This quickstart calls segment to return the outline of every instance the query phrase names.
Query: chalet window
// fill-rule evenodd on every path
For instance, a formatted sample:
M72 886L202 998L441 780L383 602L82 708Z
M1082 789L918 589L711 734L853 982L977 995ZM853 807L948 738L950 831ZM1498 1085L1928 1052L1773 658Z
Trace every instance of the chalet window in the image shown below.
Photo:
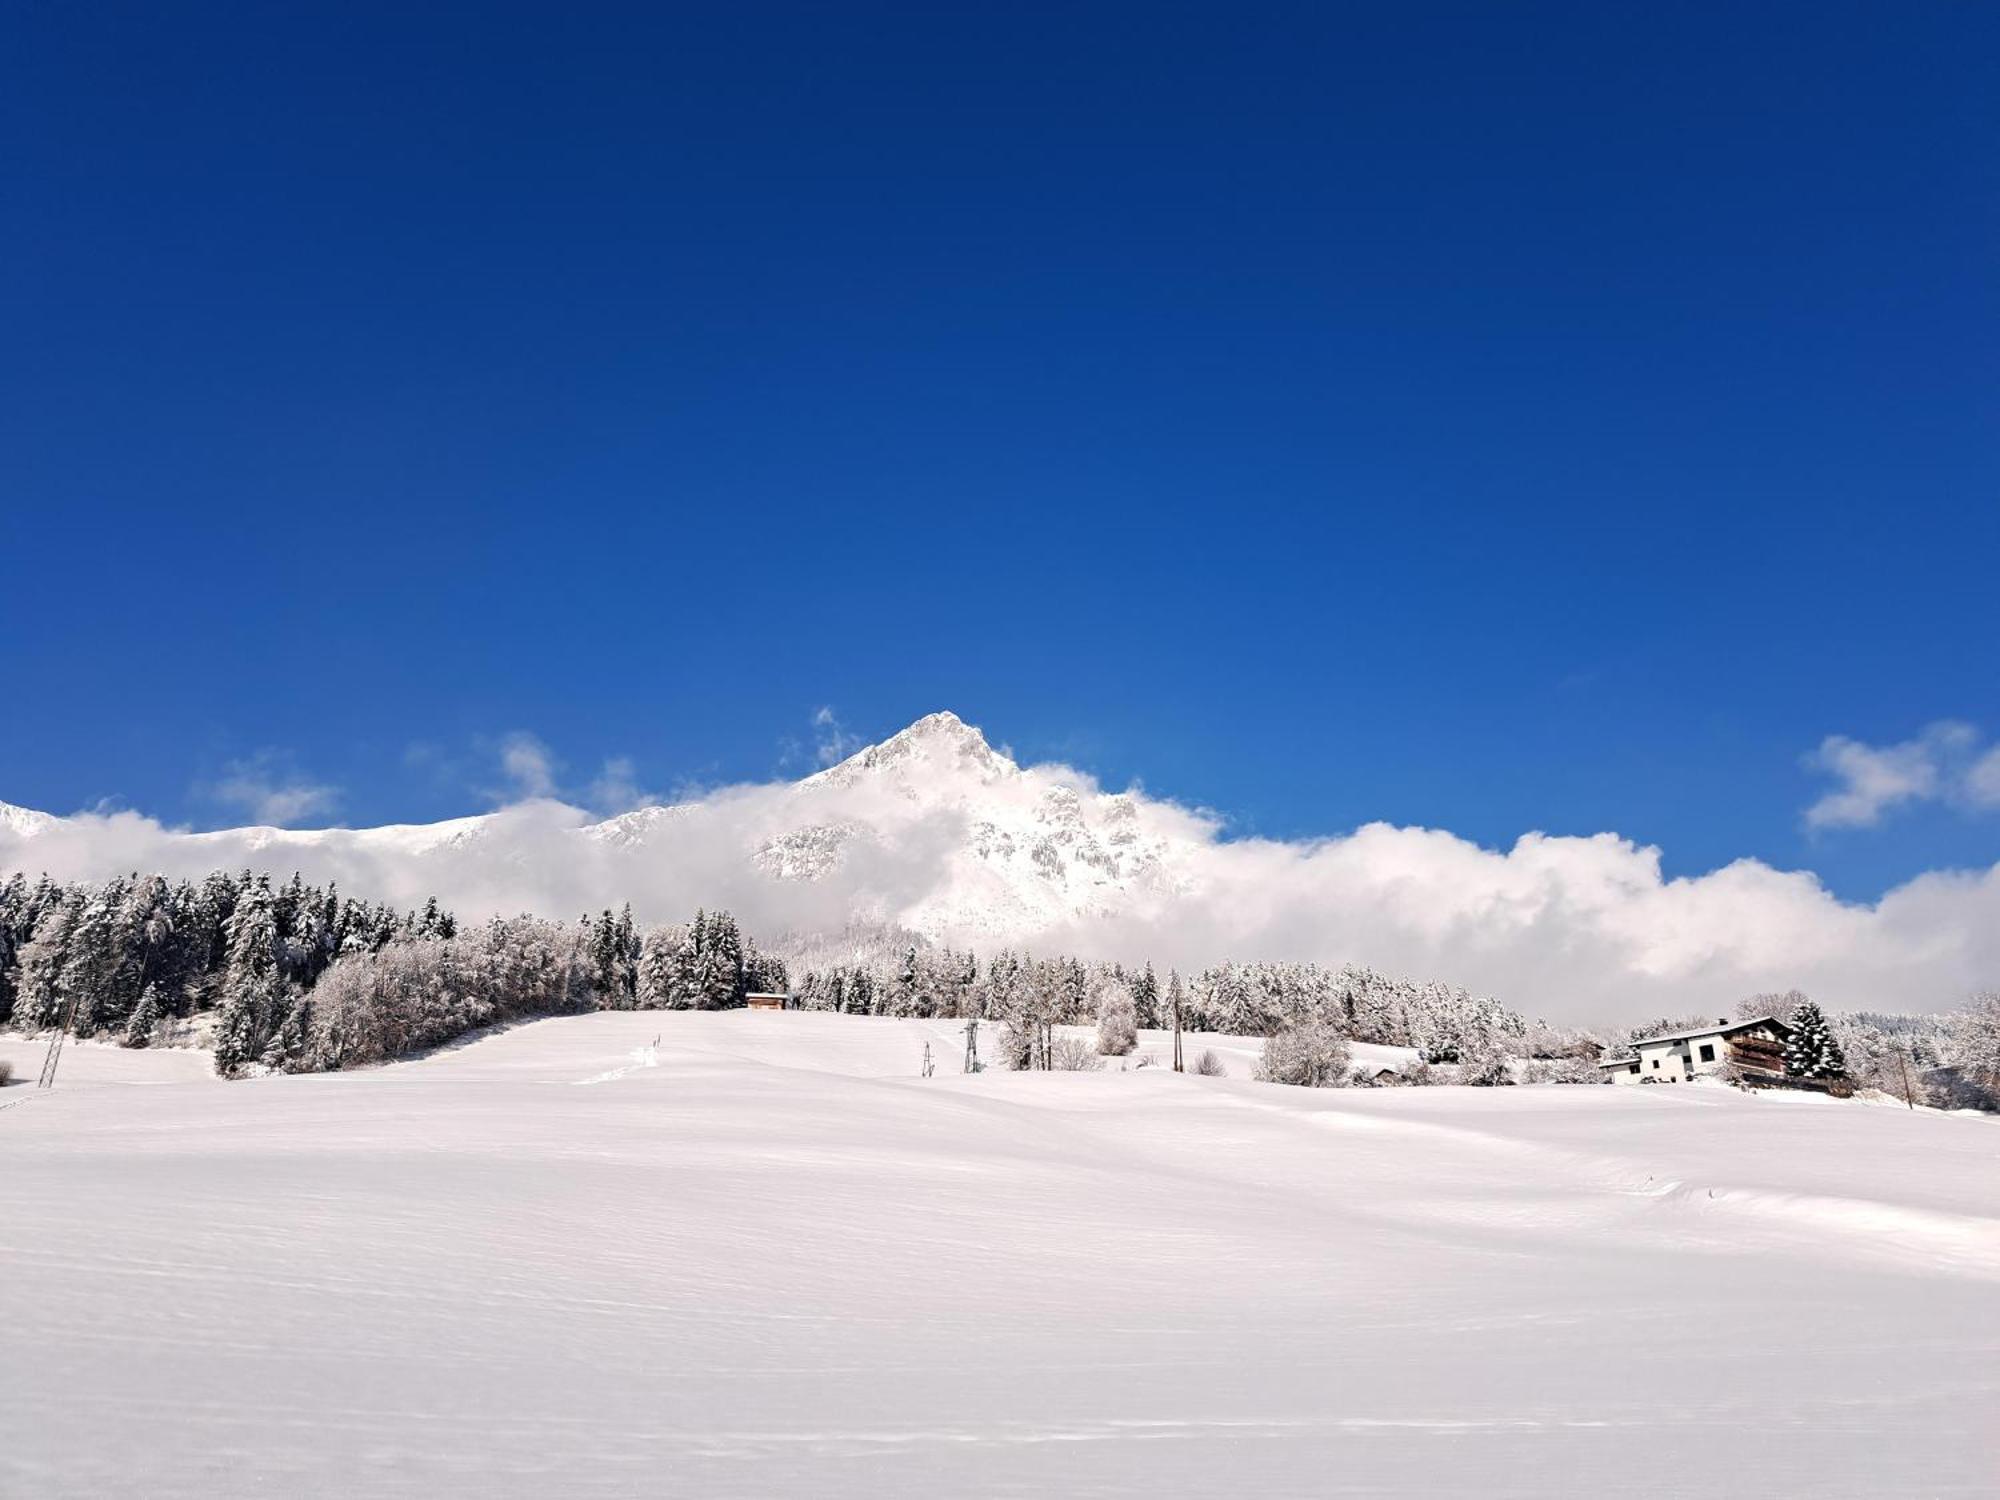
M1651 1061L1651 1065L1654 1070L1658 1070L1660 1065L1659 1060L1656 1058Z
M1712 1044L1704 1044L1698 1049L1701 1062L1715 1062L1715 1052Z
M1641 1072L1639 1061L1635 1060L1630 1063L1629 1072L1635 1075Z

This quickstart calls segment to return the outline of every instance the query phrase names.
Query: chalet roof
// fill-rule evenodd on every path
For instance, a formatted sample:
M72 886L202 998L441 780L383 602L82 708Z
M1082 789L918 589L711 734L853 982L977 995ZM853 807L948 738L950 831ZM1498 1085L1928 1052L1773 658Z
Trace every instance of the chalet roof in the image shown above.
M1723 1022L1682 1031L1637 1039L1631 1045L1635 1048L1657 1043L1678 1041L1712 1035L1725 1037L1759 1027L1770 1027L1782 1034L1789 1034L1793 1029L1790 1024L1771 1016L1764 1016L1735 1022Z

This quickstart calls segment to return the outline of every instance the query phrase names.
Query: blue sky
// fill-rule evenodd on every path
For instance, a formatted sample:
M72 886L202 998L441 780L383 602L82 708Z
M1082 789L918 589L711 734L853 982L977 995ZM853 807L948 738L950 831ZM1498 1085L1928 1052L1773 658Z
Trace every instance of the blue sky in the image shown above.
M1830 785L1803 761L1830 734L1888 746L1946 719L1996 734L1996 131L2000 14L1988 6L1797 6L367 7L233 9L40 6L15 13L0 105L10 148L0 166L0 617L10 669L0 799L63 811L108 798L199 827L243 821L243 785L324 790L299 811L356 824L447 816L485 806L511 733L536 735L559 760L556 789L583 796L615 756L648 791L806 770L819 706L864 739L949 706L1015 748L1226 811L1245 830L1296 837L1388 818L1504 845L1529 828L1657 841L1675 872L1754 854L1864 898L1925 868L2000 860L2000 816L1958 796L1915 797L1870 827L1808 829L1802 814Z

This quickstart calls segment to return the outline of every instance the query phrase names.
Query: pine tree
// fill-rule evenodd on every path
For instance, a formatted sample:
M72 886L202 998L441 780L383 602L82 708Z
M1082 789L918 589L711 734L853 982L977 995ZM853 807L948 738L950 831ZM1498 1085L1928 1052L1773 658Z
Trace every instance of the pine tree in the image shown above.
M46 903L20 955L14 1021L23 1029L32 1031L60 1024L64 1018L65 999L61 980L67 964L70 933L82 911L83 897L81 890Z
M0 890L0 1023L5 1023L11 1016L17 988L17 950L24 939L21 925L27 896L25 877L17 872Z
M597 994L597 1006L603 1009L627 1008L622 985L622 946L616 921L610 909L606 907L591 927L590 944L592 984Z
M70 933L60 986L66 1005L71 1007L73 1035L90 1037L104 1024L116 1024L124 1019L115 1009L116 974L122 955L117 938L117 912L124 895L122 884L111 885L88 896Z
M614 925L615 967L614 979L619 1008L631 1008L636 1004L637 964L640 953L640 943L635 931L630 902L624 904Z
M635 999L638 1007L646 1009L670 1008L677 1004L679 992L679 951L683 936L677 928L653 927L646 932L641 942L635 978Z
M1131 990L1134 1003L1137 1025L1142 1028L1156 1028L1161 1024L1160 1011L1160 989L1153 966L1150 961L1132 983Z
M854 969L846 975L845 993L843 1009L849 1013L866 1015L874 1013L874 988L872 979L866 969Z
M238 898L229 923L228 954L215 1039L215 1070L224 1076L233 1076L261 1056L281 991L276 958L277 933L269 882L260 876Z
M755 944L746 942L744 965L744 981L746 993L788 994L790 990L789 966L782 958L762 952Z
M147 984L127 1023L122 1044L132 1048L144 1048L151 1044L164 1015L156 985Z
M1841 1047L1819 1006L1809 999L1802 998L1793 1015L1793 1032L1786 1045L1786 1068L1792 1076L1817 1079L1835 1079L1846 1077L1847 1065Z
M112 976L112 997L104 1020L129 1020L146 988L173 970L175 927L174 892L164 877L156 874L133 881L126 893L115 920L118 957Z
M744 955L741 934L735 919L728 912L717 912L707 918L703 942L697 956L699 1005L709 1009L730 1008L744 1004Z
M310 992L301 989L291 997L283 1020L273 1032L261 1055L261 1061L274 1071L293 1072L306 1070L312 1023L312 1005Z

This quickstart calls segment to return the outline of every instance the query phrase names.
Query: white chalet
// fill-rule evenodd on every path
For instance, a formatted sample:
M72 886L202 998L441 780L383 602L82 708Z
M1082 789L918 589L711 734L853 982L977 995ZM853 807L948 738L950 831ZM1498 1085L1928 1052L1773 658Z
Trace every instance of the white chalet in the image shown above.
M1733 1022L1721 1019L1712 1025L1636 1041L1636 1057L1598 1063L1613 1084L1676 1083L1706 1076L1737 1076L1750 1083L1784 1077L1784 1045L1793 1027L1771 1016Z

